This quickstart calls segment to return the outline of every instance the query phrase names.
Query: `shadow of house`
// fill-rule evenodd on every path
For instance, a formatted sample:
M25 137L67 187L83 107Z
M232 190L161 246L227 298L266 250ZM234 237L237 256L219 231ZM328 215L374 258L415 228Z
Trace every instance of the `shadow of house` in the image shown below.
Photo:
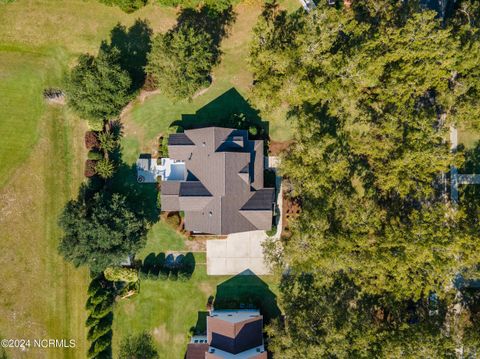
M147 55L151 49L151 40L153 31L149 24L146 20L137 19L133 25L127 29L125 26L119 23L111 30L110 37L110 42L103 41L101 45L101 51L110 52L114 48L119 51L118 62L121 68L128 72L132 81L131 88L132 92L141 88L145 82L146 74L144 69L147 63Z
M252 139L260 139L269 140L269 126L268 122L262 120L258 110L254 109L251 105L235 88L231 88L224 93L201 108L194 114L183 114L181 120L175 121L169 126L177 126L177 132L182 132L185 130L201 128L214 126L219 127L240 129L247 130L252 126L256 127L258 131L256 136L252 136Z
M280 317L281 312L277 304L276 296L265 282L248 269L218 285L213 305L216 310L227 309L259 309L264 318L266 325L273 319Z

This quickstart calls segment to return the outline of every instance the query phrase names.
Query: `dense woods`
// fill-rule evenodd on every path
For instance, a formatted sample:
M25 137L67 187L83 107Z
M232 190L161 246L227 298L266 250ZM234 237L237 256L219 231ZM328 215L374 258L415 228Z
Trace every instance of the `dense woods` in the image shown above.
M448 174L451 165L461 166L466 155L461 149L453 154L448 146L449 126L477 127L479 117L479 34L476 22L471 20L479 7L473 2L463 2L461 11L443 22L434 11L425 11L418 2L372 1L353 2L350 8L328 6L322 3L308 14L302 11L289 14L280 10L275 2L268 2L255 30L250 60L255 79L254 91L257 104L264 109L287 104L297 143L286 154L281 172L292 183L294 194L302 201L302 213L294 224L293 237L283 242L284 254L276 263L283 269L288 265L291 275L282 278L282 304L286 309L286 334L280 326L272 329L274 352L282 358L315 357L451 357L457 348L473 354L478 347L477 335L480 321L476 299L456 284L458 278L478 278L480 254L476 248L479 229L478 219L464 206L452 207L444 189L444 174ZM468 203L479 203L475 198L465 198ZM440 309L431 309L434 301Z

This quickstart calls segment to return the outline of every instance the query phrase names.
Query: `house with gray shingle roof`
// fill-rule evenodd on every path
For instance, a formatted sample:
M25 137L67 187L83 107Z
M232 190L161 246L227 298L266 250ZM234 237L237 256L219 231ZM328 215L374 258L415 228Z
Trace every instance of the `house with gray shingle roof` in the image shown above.
M264 188L264 160L262 140L249 140L247 130L215 127L207 127L170 135L168 142L169 158L177 164L183 163L185 167L183 178L162 178L161 187L161 203L162 211L184 211L185 229L192 232L224 235L232 233L259 230L269 230L272 225L272 220L275 190L271 188Z

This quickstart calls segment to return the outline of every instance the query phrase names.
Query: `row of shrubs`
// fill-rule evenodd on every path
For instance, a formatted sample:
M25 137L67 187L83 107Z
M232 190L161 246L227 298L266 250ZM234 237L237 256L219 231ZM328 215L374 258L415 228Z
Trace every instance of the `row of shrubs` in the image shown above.
M102 359L112 357L112 350L111 346L112 338L113 308L115 300L115 290L112 283L108 281L102 275L93 279L89 286L88 291L89 296L86 303L86 309L89 313L86 323L88 330L87 338L90 342L90 346L87 355L88 358Z
M146 257L140 269L140 278L143 279L159 280L186 281L190 279L195 269L195 259L192 253L188 253L185 255L179 255L175 258L171 253L166 258L164 253L160 253L157 257L153 253Z
M104 4L117 6L125 12L127 13L131 13L141 8L147 4L147 0L99 0ZM210 3L214 4L217 2L222 2L227 4L230 3L239 1L237 0L175 0L156 0L156 2L162 5L169 6L180 6L180 5L193 7L198 6L204 3ZM7 2L10 0L6 0Z
M115 168L114 164L109 158L108 154L112 153L118 146L118 136L114 133L115 130L102 129L101 131L87 131L85 134L85 147L89 150L87 159L85 163L85 168L84 175L89 178L95 176L96 174L105 179L109 178L113 175ZM117 124L111 124L110 127L119 125Z

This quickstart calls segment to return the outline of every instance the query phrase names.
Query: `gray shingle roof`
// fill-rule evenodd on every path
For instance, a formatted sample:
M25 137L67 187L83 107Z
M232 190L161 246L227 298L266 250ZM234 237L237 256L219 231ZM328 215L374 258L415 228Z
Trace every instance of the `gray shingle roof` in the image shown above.
M272 216L273 189L263 189L263 172L264 168L263 141L253 141L248 139L248 131L216 127L209 127L186 131L182 134L171 135L169 139L169 154L171 158L184 161L187 169L196 181L184 181L176 185L162 183L162 210L185 210L185 225L187 230L216 234L224 234L261 229L270 229ZM240 212L257 210L256 215L262 217L251 221L255 212L246 216ZM176 203L170 196L175 196L179 199Z

